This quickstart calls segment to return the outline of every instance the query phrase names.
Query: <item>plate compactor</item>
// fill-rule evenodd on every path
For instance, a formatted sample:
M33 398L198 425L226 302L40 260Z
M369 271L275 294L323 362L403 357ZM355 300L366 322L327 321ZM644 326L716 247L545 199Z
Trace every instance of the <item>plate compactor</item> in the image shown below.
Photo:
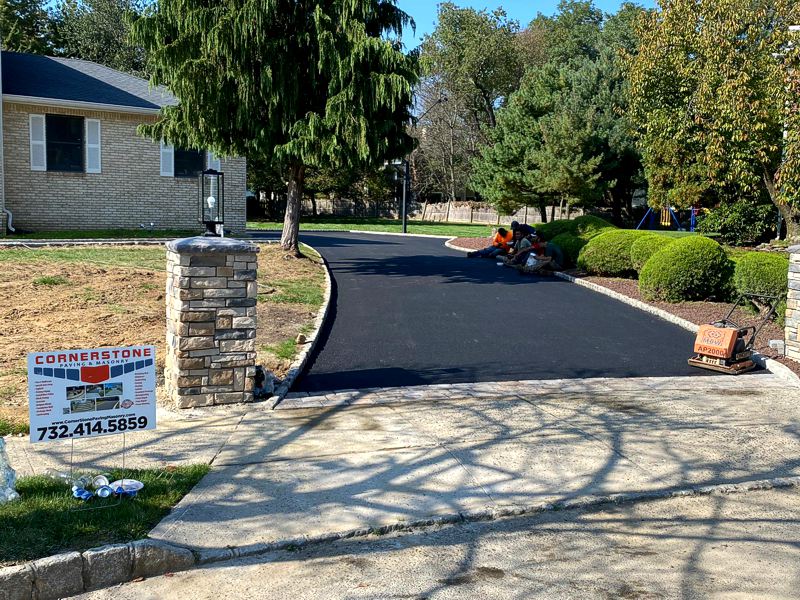
M759 332L774 313L778 298L774 296L751 294L742 294L732 307L726 317L712 324L700 326L694 344L695 355L687 360L689 365L710 370L736 375L752 370L756 366L752 359L754 342ZM764 308L762 312L763 318L757 326L739 327L731 318L736 308L744 303L753 301Z

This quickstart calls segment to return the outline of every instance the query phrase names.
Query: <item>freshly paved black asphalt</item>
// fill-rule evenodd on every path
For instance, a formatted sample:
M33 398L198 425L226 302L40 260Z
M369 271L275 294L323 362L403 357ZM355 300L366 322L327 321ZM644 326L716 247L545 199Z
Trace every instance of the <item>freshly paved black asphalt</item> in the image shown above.
M321 252L329 263L334 281L334 294L329 319L308 368L294 386L294 391L318 391L372 387L529 379L706 375L710 373L690 367L685 363L692 350L693 335L679 327L607 297L560 279L523 276L488 259L467 259L464 254L444 247L440 239L341 233L304 233L300 238Z

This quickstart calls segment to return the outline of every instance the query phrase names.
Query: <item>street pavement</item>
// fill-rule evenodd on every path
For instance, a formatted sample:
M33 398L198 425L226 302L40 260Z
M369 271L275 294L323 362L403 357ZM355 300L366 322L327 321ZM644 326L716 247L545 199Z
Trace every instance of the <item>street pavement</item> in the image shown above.
M797 598L800 581L800 493L797 488L665 500L587 510L554 512L533 517L459 525L404 534L342 541L292 552L277 552L132 583L84 595L84 600L152 600L168 598L216 599L221 598L295 599L530 599L627 599L648 600L664 598Z
M307 372L296 382L294 389L317 392L326 390L514 380L611 377L708 376L709 372L691 368L685 363L692 349L693 335L677 326L622 303L559 279L524 276L486 259L467 259L463 253L446 248L441 239L364 234L305 232L300 238L323 254L331 269L334 286L331 313ZM277 234L264 233L253 235L268 238Z

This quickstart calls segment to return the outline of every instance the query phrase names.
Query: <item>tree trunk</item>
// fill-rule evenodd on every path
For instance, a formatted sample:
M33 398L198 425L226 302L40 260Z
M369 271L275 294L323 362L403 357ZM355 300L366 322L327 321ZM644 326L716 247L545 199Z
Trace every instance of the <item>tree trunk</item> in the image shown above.
M546 205L544 201L539 201L538 204L541 219L541 223L547 223L547 214Z
M556 204L552 203L550 209L550 220L551 222L555 220L555 205Z
M786 225L787 236L786 238L790 245L800 244L800 208L783 202L775 184L774 177L764 165L763 170L763 176L766 187L772 202L777 208L784 220Z
M315 194L316 193L312 193L311 196L312 212L312 216L315 217L318 215L317 208L317 204Z
M300 164L291 166L288 186L287 203L284 221L284 225L280 243L283 250L292 253L298 257L300 256L298 239L299 233L301 200L303 191L305 169L305 165Z
M607 199L611 206L612 212L612 222L619 227L623 226L622 225L622 202L621 198L617 197L610 190L606 190L606 195Z
M563 214L565 200L563 196L560 200L559 209L559 219L563 220L564 217Z

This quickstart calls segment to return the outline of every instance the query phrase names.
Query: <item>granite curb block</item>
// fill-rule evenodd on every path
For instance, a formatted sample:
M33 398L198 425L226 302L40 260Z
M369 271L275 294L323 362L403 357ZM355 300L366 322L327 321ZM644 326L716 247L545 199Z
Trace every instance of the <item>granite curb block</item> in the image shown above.
M283 550L297 550L303 548L347 539L362 538L372 535L381 536L389 533L416 530L423 528L445 526L461 523L487 521L561 511L597 508L605 506L696 496L721 495L744 492L800 487L800 476L740 482L641 492L625 492L600 496L588 495L551 502L545 502L528 505L516 505L479 509L433 516L409 522L405 521L374 527L365 527L339 532L276 541L222 549L194 549L196 565L200 566L239 558L250 557Z
M0 569L0 589L4 600L52 600L112 586L143 577L152 577L234 559L261 555L277 551L293 550L349 539L472 522L489 521L561 511L600 508L606 506L678 498L739 493L800 487L799 476L641 492L625 492L599 496L591 495L550 502L479 509L440 515L407 522L399 522L376 527L363 527L350 530L222 549L195 549L153 540L142 540L90 549L82 553L70 552Z
M62 598L127 582L140 577L151 577L192 568L197 564L197 556L189 549L153 540L139 540L125 544L116 544L90 549L83 552L70 552L47 557L23 564L0 569L0 596L5 600L48 600Z
M321 253L309 245L305 244L320 256L325 277L325 287L323 303L318 312L314 322L314 329L308 336L303 349L293 362L282 382L275 392L271 406L272 410L281 402L288 393L297 378L301 374L318 342L320 332L328 315L332 296L332 281L328 262Z
M693 333L697 333L699 326L685 319L676 316L666 311L594 283L583 280L562 272L554 272L555 276L607 296L651 314L685 329ZM790 369L781 363L755 352L752 359L761 367L767 369L796 386L800 386L800 378ZM464 252L472 251L452 244L452 240L457 238L452 238L445 242L445 247Z
M451 237L446 240L444 245L448 248L458 251L462 252L467 253L471 252L472 250L458 246L452 243L457 238Z

